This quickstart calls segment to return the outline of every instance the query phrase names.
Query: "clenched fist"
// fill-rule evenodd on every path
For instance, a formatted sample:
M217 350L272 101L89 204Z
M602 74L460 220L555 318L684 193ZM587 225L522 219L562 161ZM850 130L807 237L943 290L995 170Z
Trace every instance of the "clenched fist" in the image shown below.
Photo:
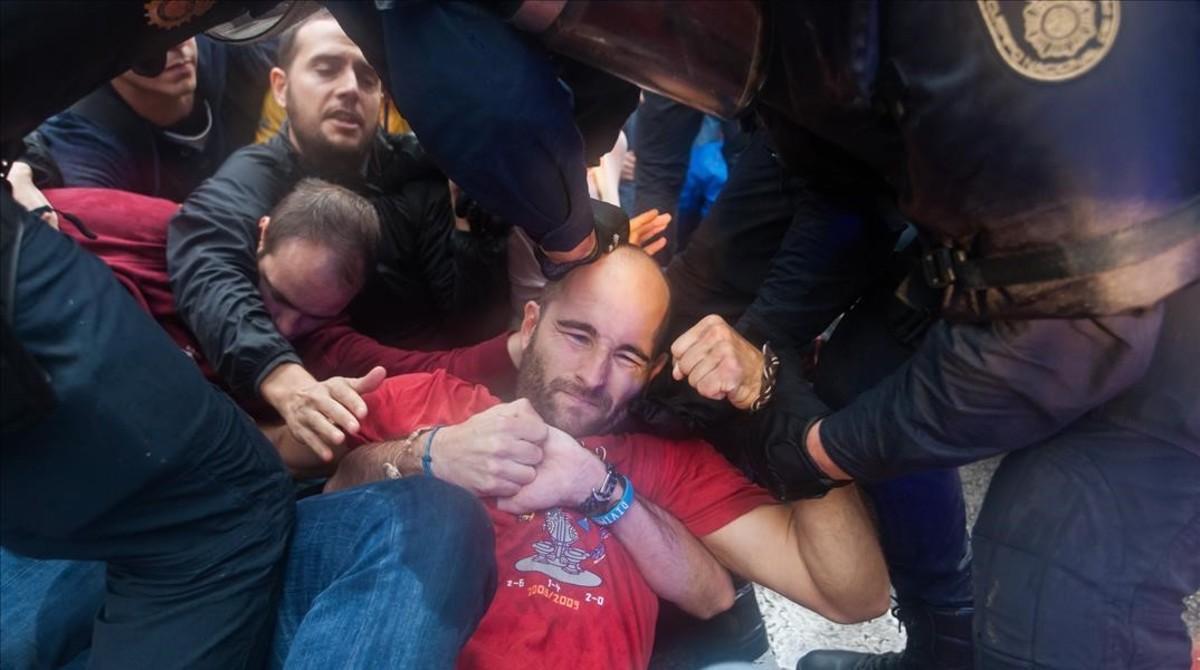
M749 410L760 395L764 362L764 355L718 315L709 315L679 337L670 347L674 362L672 374L677 381L685 379L702 396L716 400L727 400L738 409Z

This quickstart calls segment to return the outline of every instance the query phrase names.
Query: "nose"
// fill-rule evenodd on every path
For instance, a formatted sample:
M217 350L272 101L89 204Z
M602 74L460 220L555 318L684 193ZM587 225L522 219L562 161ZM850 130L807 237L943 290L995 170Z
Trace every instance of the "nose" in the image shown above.
M353 67L346 67L343 71L337 82L336 95L340 97L357 97L359 93L359 78Z
M576 371L576 376L582 385L590 389L595 389L600 387L606 382L610 366L610 360L606 353L596 346L584 357Z

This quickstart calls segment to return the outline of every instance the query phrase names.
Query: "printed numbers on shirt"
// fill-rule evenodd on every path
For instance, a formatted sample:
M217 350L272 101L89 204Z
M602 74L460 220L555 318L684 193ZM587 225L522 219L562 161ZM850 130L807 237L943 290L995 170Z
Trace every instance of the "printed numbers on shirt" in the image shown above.
M604 606L604 596L594 595L589 592L585 594L585 602L591 603L593 602L600 606Z
M557 604L570 609L576 610L580 610L580 603L577 599L562 595L549 589L543 585L539 584L528 587L528 596L541 596Z
M526 584L525 585L525 581L522 577L521 579L515 580L510 579L506 581L506 587L511 588L524 588Z

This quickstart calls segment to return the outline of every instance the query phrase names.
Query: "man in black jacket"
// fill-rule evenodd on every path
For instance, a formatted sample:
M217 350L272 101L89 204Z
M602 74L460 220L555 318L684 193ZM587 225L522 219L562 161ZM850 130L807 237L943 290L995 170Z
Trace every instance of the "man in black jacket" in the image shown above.
M447 180L429 163L413 137L384 138L376 129L382 88L378 76L331 16L322 11L291 30L281 38L278 65L271 73L273 94L290 116L278 135L267 143L238 151L186 200L168 231L168 264L179 311L219 375L243 398L260 396L277 410L300 439L320 453L326 443L334 446L357 427L354 415L364 409L354 389L336 380L318 382L304 370L291 345L279 334L265 310L257 288L254 252L257 222L303 177L318 176L369 196L380 215L384 233L375 274L351 308L352 322L366 333L388 344L451 345L466 339L480 341L505 327L501 320L479 323L479 313L496 304L499 316L505 301L503 242L493 231L458 230L452 213ZM455 340L429 338L429 333L453 324L455 318L470 319L477 330Z

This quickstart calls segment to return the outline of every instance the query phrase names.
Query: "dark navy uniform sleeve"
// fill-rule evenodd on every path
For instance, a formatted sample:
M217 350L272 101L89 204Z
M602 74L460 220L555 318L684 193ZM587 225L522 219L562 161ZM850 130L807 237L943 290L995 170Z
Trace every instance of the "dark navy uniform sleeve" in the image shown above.
M264 377L280 363L301 361L288 341L279 334L259 294L256 258L258 222L295 185L299 177L280 137L266 144L247 147L233 154L217 173L194 191L168 226L168 269L179 315L196 336L203 352L217 372L237 395L253 398Z
M151 193L140 180L135 160L127 146L108 130L75 113L68 111L53 117L40 126L38 131L50 156L59 169L65 187L92 187L109 188L144 193Z
M553 251L569 251L593 232L593 220L587 188L583 140L573 118L571 93L560 81L554 65L547 53L481 4L423 0L393 3L376 13L368 3L331 3L329 7L354 40L365 45L367 56L386 77L391 95L433 159L485 209L519 225L543 248ZM382 39L383 55L374 48L373 41ZM381 55L387 67L379 67Z
M970 324L940 322L930 330L917 353L897 371L842 410L826 418L820 426L822 443L833 461L857 479L879 480L924 469L956 466L1036 444L1112 398L1138 380L1151 362L1163 317L1162 304L1144 311L1094 319L1049 319Z

